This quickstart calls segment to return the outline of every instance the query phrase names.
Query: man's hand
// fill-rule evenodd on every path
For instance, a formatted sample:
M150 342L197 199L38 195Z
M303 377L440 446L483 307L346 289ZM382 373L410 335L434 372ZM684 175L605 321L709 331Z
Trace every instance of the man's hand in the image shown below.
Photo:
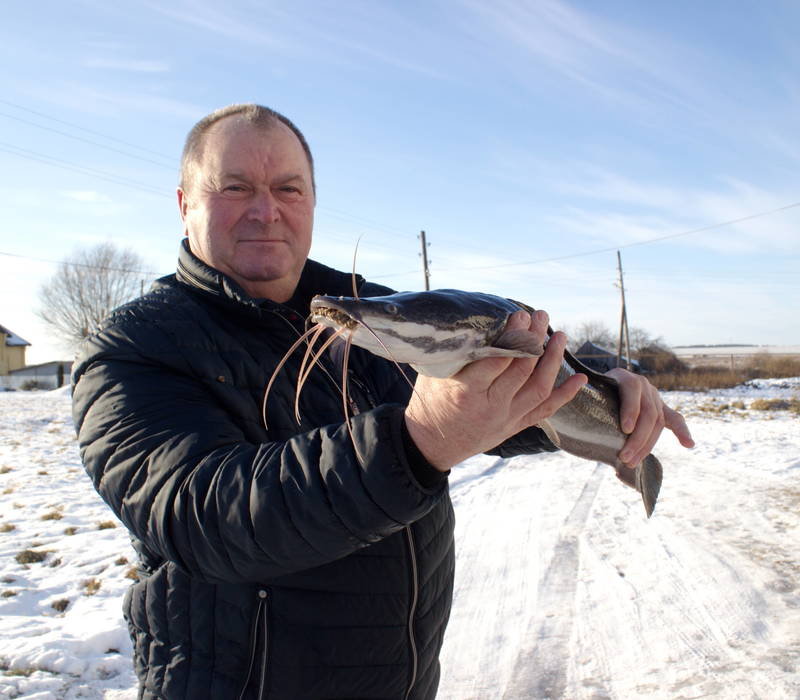
M487 358L473 362L451 377L443 379L418 375L414 392L405 412L405 419L410 435L426 459L436 468L445 471L460 461L496 446L509 437L549 417L574 397L587 378L581 374L572 376L557 389L553 388L562 361L566 338L562 333L555 333L550 339L542 356L530 358ZM541 310L531 315L521 310L511 316L506 326L507 330L526 330L532 334L531 343L542 345L547 335L548 315Z
M605 374L615 379L619 385L621 402L620 421L623 431L629 435L619 457L628 466L635 467L650 453L664 428L671 430L684 447L691 448L695 445L683 416L664 404L657 389L646 378L616 367Z

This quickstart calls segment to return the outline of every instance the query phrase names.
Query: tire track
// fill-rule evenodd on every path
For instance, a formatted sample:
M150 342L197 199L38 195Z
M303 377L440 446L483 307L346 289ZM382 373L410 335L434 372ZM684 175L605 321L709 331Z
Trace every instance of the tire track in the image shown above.
M552 558L539 585L537 609L525 634L522 649L515 664L510 680L503 696L503 700L520 700L553 699L562 697L566 689L566 662L571 656L569 644L574 624L573 614L579 563L579 536L587 520L601 482L609 467L599 463L586 483L574 506L565 521Z

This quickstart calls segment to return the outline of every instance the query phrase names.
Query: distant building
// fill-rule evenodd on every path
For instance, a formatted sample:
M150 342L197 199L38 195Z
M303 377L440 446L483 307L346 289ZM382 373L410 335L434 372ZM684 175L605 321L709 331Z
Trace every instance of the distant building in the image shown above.
M51 390L69 384L72 362L68 361L52 361L35 365L31 365L11 371L7 376L0 377L0 389L10 390L27 389L36 389Z
M623 356L619 365L617 362L617 354L591 342L587 341L574 353L575 357L592 370L603 373L619 366L627 368L634 372L640 372L640 366L638 361L634 360L630 361L630 365L626 365L626 358Z
M19 369L25 366L25 350L31 344L1 325L0 326L0 376L7 375L12 371Z

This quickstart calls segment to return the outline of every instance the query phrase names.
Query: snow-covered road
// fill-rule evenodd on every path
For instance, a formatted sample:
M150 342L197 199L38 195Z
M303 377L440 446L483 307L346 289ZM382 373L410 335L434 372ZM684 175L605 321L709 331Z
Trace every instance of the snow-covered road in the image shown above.
M610 468L559 454L502 460L486 456L474 458L452 472L451 487L457 515L456 599L443 653L439 700L638 699L799 700L800 691L800 420L795 413L748 410L753 398L798 395L800 379L761 383L710 395L670 394L669 401L687 411L698 447L686 452L668 435L656 448L665 470L664 484L654 517L647 521L638 495L618 482ZM66 392L0 394L0 699L57 700L135 700L129 643L119 611L134 556L123 527L110 527L114 519L96 495L79 464ZM42 562L20 563L17 556L27 550L47 553ZM717 409L738 400L743 408Z

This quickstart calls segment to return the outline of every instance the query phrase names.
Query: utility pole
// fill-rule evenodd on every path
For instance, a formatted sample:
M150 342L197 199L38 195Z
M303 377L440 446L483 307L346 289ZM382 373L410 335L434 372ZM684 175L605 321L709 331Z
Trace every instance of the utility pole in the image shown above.
M622 356L623 336L625 343L626 363L625 368L630 369L631 365L630 344L626 309L625 290L624 286L622 265L620 252L617 251L619 282L618 283L621 293L621 315L619 336L617 358L617 366L622 366Z
M430 276L429 263L427 255L427 248L426 235L424 230L422 230L419 237L421 242L422 249L423 269L425 290L428 291L430 288Z

